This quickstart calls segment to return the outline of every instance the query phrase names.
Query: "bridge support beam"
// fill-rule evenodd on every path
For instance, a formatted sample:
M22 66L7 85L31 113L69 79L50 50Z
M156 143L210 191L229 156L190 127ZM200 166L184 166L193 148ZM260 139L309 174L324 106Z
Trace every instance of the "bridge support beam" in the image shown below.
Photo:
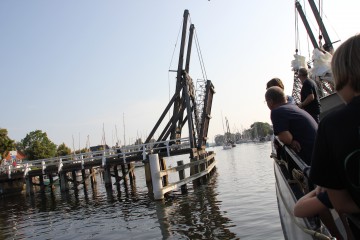
M160 200L164 198L164 195L162 189L162 180L160 176L160 165L159 158L158 154L153 154L149 155L150 170L151 172L152 183L154 198L156 200Z

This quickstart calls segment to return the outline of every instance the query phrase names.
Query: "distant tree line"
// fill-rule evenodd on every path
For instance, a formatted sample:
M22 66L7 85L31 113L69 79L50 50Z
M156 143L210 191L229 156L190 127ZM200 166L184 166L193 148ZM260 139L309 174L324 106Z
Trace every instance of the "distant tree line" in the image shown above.
M70 148L64 143L62 143L58 146L49 139L46 132L42 132L41 130L36 130L29 133L20 142L16 142L9 138L7 129L0 128L0 163L8 156L9 152L15 150L20 151L26 155L26 160L33 160L50 158L54 157L63 156L69 155L75 153L75 154L84 153L89 151L89 149L85 148L72 152ZM141 138L137 138L134 144L137 145L144 143ZM103 146L100 146L99 150L103 150Z
M273 129L271 125L267 123L263 122L254 122L250 127L249 129L246 129L241 132L231 133L227 132L222 135L220 134L216 135L214 141L215 141L215 145L219 146L222 145L229 139L237 143L248 140L259 140L264 139L273 134Z
M26 160L32 160L48 158L59 156L71 155L71 149L63 143L58 146L51 141L48 137L46 133L40 130L36 130L29 133L20 142L16 142L8 137L8 133L7 129L0 128L0 147L1 161L3 161L9 153L11 151L15 150L20 151L26 155Z

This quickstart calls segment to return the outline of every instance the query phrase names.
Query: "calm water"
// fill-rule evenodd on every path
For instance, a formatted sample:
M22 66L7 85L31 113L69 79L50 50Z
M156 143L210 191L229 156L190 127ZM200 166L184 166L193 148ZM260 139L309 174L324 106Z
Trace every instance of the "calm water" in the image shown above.
M190 192L185 195L175 192L167 199L163 201L153 201L148 198L144 177L143 168L136 168L136 185L132 189L129 184L127 193L122 183L120 193L113 186L113 192L107 192L99 176L96 190L92 190L90 184L86 193L80 186L78 191L70 190L69 194L62 194L57 187L53 193L49 192L42 194L38 192L32 197L28 197L24 194L0 199L0 239L277 239L284 239L278 214L275 190L275 182L273 172L273 162L270 157L271 145L267 143L252 143L242 144L230 150L224 150L220 147L212 148L216 152L217 166L216 172L207 184L199 187L188 186ZM171 159L168 165L174 165L178 159Z

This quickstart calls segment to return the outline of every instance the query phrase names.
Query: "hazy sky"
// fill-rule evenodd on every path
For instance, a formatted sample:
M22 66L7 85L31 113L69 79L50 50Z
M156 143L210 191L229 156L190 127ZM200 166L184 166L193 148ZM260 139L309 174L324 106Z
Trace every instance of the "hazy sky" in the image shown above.
M85 147L88 135L91 145L101 144L104 126L107 145L114 145L116 140L116 125L118 138L124 143L123 115L125 120L125 141L135 141L136 136L144 138L150 132L163 111L175 89L176 75L167 70L177 68L180 40L177 40L185 9L189 9L191 22L195 25L207 76L213 82L216 92L214 96L209 132L210 142L218 134L223 134L222 117L227 117L232 131L248 128L255 121L270 122L269 111L264 101L265 83L273 77L280 77L285 85L285 92L291 95L293 80L291 64L295 50L295 9L293 0L254 0L250 1L234 0L131 0L110 0L14 1L0 1L0 81L2 109L0 128L7 128L10 138L20 141L30 132L38 129L44 131L53 142L58 145L64 142L70 147ZM323 6L325 24L333 41L344 40L360 31L359 0L326 0ZM193 46L190 74L194 80L201 78L197 53ZM301 42L301 53L308 57L308 44L303 24L299 18L299 31L304 38ZM317 33L316 21L310 19L311 11L306 9L316 37Z

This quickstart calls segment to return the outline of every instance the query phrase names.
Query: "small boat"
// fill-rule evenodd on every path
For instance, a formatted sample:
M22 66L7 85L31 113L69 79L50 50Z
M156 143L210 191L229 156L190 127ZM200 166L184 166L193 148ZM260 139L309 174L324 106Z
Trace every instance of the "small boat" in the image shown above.
M236 146L235 142L232 139L232 135L230 131L228 119L225 116L226 124L226 132L224 131L225 132L224 137L224 141L223 148L224 150L231 149Z
M224 150L231 149L232 149L232 144L230 143L224 143L223 148Z

